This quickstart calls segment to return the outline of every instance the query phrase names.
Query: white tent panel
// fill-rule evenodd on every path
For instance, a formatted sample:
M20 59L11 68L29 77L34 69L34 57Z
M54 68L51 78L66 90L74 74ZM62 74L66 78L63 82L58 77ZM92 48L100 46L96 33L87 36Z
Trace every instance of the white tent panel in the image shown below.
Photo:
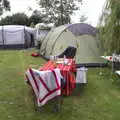
M34 28L26 27L28 26L16 25L3 25L5 26L0 26L0 48L23 48L24 45L25 48L34 47L34 43L36 39L36 30Z
M24 36L24 31L22 30L18 30L20 31L15 31L7 32L9 31L4 31L4 36L5 44L7 45L10 44L8 45L13 44L24 44L25 43Z
M3 38L2 40L3 35L2 37L2 31L0 29L0 45L4 44L3 43Z

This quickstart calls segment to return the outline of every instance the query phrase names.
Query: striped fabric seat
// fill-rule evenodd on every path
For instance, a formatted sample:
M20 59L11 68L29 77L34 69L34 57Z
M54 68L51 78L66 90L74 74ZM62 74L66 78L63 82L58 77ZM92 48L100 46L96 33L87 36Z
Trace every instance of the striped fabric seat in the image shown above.
M56 97L61 95L61 79L63 78L61 74L59 69L55 69L51 70L41 71L30 68L30 70L29 68L25 74L26 76L26 82L28 82L31 86L35 94L37 102L37 105L40 107L44 105L50 100Z

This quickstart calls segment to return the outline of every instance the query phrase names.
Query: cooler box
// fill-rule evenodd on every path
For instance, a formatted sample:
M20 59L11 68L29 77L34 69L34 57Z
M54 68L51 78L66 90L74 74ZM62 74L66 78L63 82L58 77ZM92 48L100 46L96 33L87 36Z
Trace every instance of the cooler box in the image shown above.
M76 83L87 83L87 74L86 76L87 72L88 69L84 67L79 68L77 70L76 79Z

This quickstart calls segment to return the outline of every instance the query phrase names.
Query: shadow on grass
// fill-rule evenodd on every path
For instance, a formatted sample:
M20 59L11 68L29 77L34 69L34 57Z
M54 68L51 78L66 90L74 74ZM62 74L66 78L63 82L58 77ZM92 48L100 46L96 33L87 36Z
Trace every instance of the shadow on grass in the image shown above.
M113 79L112 84L119 88L120 90L120 76L115 74L113 78L111 79Z
M65 99L65 97L61 96L63 97L59 96L61 97L57 97L53 99L52 99L49 101L44 105L40 107L37 106L36 99L34 92L31 90L30 89L28 94L32 97L30 97L32 104L33 107L30 107L35 110L33 111L37 114L46 115L53 115L53 114L57 115L55 114L59 115L57 114L61 115L65 113L72 113L72 108L71 107L73 106L69 106L65 105L64 101ZM67 104L69 104L68 102Z
M72 95L70 96L77 96L75 97L79 96L82 96L84 93L87 86L87 84L76 84L76 87L73 91Z

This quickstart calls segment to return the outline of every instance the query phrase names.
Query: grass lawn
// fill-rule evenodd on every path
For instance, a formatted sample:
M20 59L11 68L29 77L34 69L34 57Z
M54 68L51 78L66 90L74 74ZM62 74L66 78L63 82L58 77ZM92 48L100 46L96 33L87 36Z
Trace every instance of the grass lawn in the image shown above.
M120 77L114 74L112 74L110 68L90 68L89 67L87 76L88 80L88 83L84 88L80 86L77 86L72 95L68 97L64 97L63 107L61 112L57 113L52 112L52 110L47 110L43 112L37 112L34 110L33 97L31 89L25 82L24 79L24 73L28 67L32 67L37 68L43 65L45 62L43 59L30 57L30 55L32 51L30 50L25 50L15 51L9 50L11 51L0 51L0 119L3 120L41 120L39 119L46 120L66 120L64 119L73 120L120 120Z

